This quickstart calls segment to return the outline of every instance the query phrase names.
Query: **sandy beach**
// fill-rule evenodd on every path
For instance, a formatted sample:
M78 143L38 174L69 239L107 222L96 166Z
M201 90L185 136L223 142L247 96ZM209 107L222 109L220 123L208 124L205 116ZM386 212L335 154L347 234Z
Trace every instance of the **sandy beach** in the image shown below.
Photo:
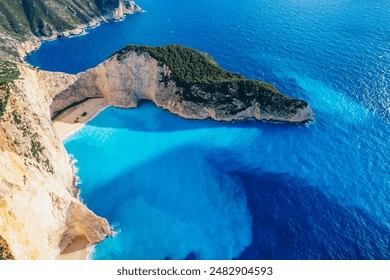
M78 238L64 250L64 252L56 259L59 260L85 260L87 259L91 249L92 249L93 244L92 246L85 237L82 237Z
M74 133L80 129L89 121L109 105L103 98L96 98L92 99L89 99L66 110L57 115L53 120L54 126L61 140Z
M89 121L109 105L103 98L96 98L87 100L68 109L67 109L56 116L53 121L54 126L59 136L62 140L80 129ZM85 237L77 239L65 249L63 253L56 259L60 260L84 260L88 258L92 246Z

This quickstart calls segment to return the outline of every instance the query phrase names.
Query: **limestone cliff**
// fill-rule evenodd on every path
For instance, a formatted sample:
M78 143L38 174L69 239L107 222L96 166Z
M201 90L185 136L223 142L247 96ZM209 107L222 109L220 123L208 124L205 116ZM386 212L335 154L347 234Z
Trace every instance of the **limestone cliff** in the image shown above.
M130 46L123 49L96 67L85 72L78 74L74 83L54 97L51 107L52 116L70 105L88 98L103 97L113 106L125 108L136 107L140 100L151 100L158 106L182 117L192 119L204 119L209 118L220 121L229 121L253 118L260 120L285 122L302 123L310 121L314 119L313 111L305 101L295 99L282 95L271 85L258 81L245 79L241 75L227 72L221 68L208 56L194 50L175 45L157 48ZM158 56L164 58L159 61ZM174 62L169 60L174 57Z
M51 73L30 68L19 64L20 77L8 86L9 94L8 103L1 119L0 134L0 236L5 239L11 252L16 259L54 259L69 245L77 238L84 237L92 244L100 241L111 233L107 220L98 217L79 201L71 161L55 131L51 121L49 107L52 101L52 97L76 81L76 77L60 73Z

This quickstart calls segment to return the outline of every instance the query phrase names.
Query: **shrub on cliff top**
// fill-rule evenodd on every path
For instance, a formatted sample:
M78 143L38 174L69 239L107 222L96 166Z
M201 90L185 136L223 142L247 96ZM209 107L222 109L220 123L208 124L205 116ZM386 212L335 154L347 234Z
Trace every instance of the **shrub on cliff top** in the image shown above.
M19 77L20 73L17 68L16 64L6 61L0 61L0 120L6 110L7 102L8 104L9 94L9 87L12 82Z
M6 61L0 61L0 86L2 86L2 87L13 81L19 77L20 73L17 68L16 64Z
M149 53L152 57L168 66L172 72L174 80L186 83L211 83L243 79L242 75L226 71L219 66L212 58L211 56L193 49L177 45L171 45L160 47L154 47L130 45L118 52L118 59L120 59L129 52L134 51L140 53Z
M0 260L13 260L14 258L14 257L10 251L7 243L5 239L0 236Z
M116 53L118 60L122 60L129 52L146 53L158 61L167 65L172 72L172 74L169 78L173 80L179 85L188 90L188 88L195 84L201 84L205 86L212 92L225 85L230 83L235 86L240 83L241 90L246 91L266 92L279 93L273 86L267 83L255 80L246 79L240 74L229 72L220 67L210 55L198 51L194 49L177 45L171 45L159 47L140 46L134 45L130 45Z

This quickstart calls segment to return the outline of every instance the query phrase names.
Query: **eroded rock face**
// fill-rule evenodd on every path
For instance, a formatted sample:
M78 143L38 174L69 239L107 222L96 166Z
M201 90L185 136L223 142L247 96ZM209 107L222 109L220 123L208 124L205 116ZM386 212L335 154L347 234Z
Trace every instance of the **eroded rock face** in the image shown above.
M204 119L209 118L220 121L227 121L242 120L252 118L259 120L300 123L304 123L314 119L313 111L305 101L294 99L281 94L268 91L261 92L248 90L243 92L242 88L245 81L217 85L210 90L206 84L194 84L189 88L180 87L174 80L170 79L171 71L168 66L152 57L149 53L131 51L126 53L116 54L96 67L77 75L77 81L69 87L55 96L51 108L52 115L76 102L95 97L104 97L110 105L123 108L137 107L139 100L151 100L158 106L182 117L190 119Z
M10 89L10 97L6 111L1 120L0 133L0 234L7 242L10 250L16 259L54 259L74 240L78 237L85 237L92 243L98 242L111 233L110 228L106 220L98 217L84 206L77 197L78 191L75 187L75 179L71 161L53 127L51 120L49 107L52 101L52 97L75 82L78 77L61 73L51 73L30 68L26 66L19 66L20 77Z

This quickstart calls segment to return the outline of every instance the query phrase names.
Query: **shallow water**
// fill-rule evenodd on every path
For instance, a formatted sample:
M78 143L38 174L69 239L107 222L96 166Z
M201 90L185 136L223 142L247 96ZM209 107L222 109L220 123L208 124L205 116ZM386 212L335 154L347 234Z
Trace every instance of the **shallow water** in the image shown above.
M66 140L66 148L78 161L82 198L92 210L108 219L118 232L115 238L108 239L97 246L94 259L180 259L189 258L212 259L390 259L390 166L389 162L390 76L390 3L386 1L295 1L217 1L139 0L138 3L148 12L128 17L123 22L103 24L85 36L45 43L42 48L27 58L29 62L42 68L74 73L94 66L122 46L132 43L151 45L178 43L210 53L224 68L273 83L285 94L307 100L315 111L316 121L308 126L249 122L228 124L184 120L144 102L138 109L124 110L109 108L94 119L82 130Z

